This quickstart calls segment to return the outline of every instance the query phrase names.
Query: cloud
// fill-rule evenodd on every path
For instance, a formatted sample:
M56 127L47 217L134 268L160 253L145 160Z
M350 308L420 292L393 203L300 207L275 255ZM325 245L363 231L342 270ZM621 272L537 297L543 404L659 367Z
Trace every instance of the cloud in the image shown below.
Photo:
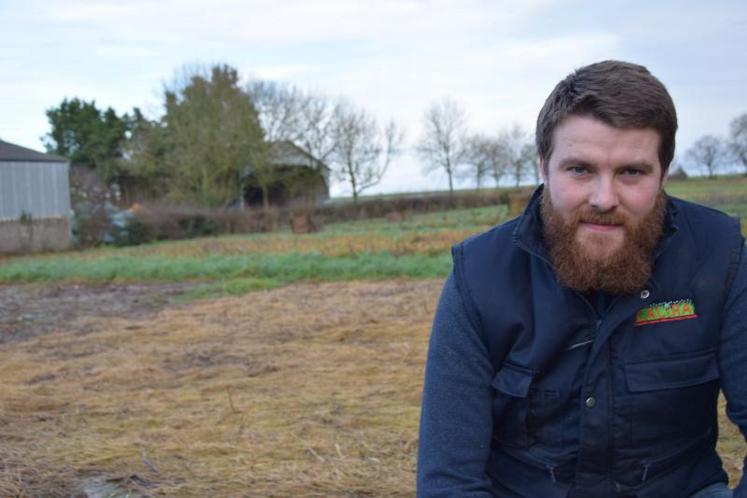
M718 0L705 6L668 2L652 4L638 0L595 3L582 0L533 0L520 2L501 0L394 0L364 1L334 0L139 0L123 1L70 0L0 0L0 75L0 105L3 111L0 135L27 138L18 142L35 147L46 130L45 109L58 104L65 97L77 96L124 112L136 105L159 113L162 87L183 64L225 62L237 68L243 76L282 80L331 95L344 95L384 120L394 116L407 130L408 146L418 139L423 111L434 101L449 96L465 106L472 129L490 133L516 121L530 130L540 106L555 83L576 67L605 58L632 59L646 64L669 86L680 110L683 145L747 108L743 90L747 80L740 50L747 42L747 13L742 0ZM387 179L387 189L402 189L425 180L415 159L404 157Z
M103 34L123 40L139 41L144 39L165 41L218 38L230 43L284 43L288 44L329 41L362 40L383 37L414 37L437 33L443 36L451 32L482 28L507 29L513 24L531 15L550 2L542 0L518 2L479 0L464 0L460 2L445 0L419 1L386 0L363 2L351 2L347 0L314 0L258 1L214 0L208 4L198 0L166 1L136 0L127 2L113 1L74 0L63 3L37 1L32 3L35 22L79 27L92 36Z
M320 70L320 66L309 64L289 64L287 65L278 65L262 67L257 68L251 76L259 79L274 80L291 80L297 76L316 72Z
M385 116L394 115L418 125L423 112L434 101L448 96L462 103L467 109L473 124L480 128L496 129L502 124L514 121L531 122L553 86L573 68L604 57L618 48L618 38L601 32L532 40L505 40L487 45L480 50L469 51L459 44L435 43L427 50L421 50L415 55L408 53L384 53L370 57L351 67L327 75L318 70L317 75L326 79L326 86L335 93L343 94Z

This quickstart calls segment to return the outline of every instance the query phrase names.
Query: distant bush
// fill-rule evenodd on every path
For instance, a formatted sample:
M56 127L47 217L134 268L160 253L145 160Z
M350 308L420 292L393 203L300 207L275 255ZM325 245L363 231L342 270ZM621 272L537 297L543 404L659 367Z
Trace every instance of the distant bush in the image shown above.
M73 240L76 245L80 247L90 247L97 246L103 243L114 242L112 238L107 236L115 227L111 216L118 210L110 203L96 204L86 201L76 203L72 223L72 230Z
M327 223L373 218L386 217L392 212L407 213L408 215L455 209L464 209L482 207L491 205L508 204L510 194L515 190L503 189L494 189L484 191L456 192L451 196L446 193L426 194L386 198L379 198L359 200L357 204L349 203L328 204L314 209L315 213ZM531 191L531 188L522 190Z
M512 190L503 189L447 194L420 194L365 199L359 199L358 203L346 202L336 202L318 206L301 206L265 209L213 209L153 204L136 204L126 211L107 210L103 216L86 218L86 222L95 234L78 238L83 245L96 245L106 243L121 246L137 245L162 240L176 240L224 234L269 232L281 227L295 227L294 231L301 233L316 231L330 223L380 218L404 220L415 214L507 204ZM308 227L303 230L297 228L299 219L307 220Z
M234 233L267 232L272 230L278 225L279 215L278 211L228 210L206 209L157 205L136 205L129 211L132 215L125 228L125 234L119 238L121 245L134 245L161 240L175 240Z

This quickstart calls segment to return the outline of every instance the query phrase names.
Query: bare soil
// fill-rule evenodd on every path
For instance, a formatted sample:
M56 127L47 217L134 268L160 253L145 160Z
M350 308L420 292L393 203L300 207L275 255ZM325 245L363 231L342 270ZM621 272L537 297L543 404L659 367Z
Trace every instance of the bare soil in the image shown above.
M173 305L175 298L194 288L204 284L190 282L186 283L142 283L121 285L59 284L0 285L0 344L8 342L22 341L56 331L79 332L87 332L86 322L75 320L82 317L141 318L149 316L169 305Z

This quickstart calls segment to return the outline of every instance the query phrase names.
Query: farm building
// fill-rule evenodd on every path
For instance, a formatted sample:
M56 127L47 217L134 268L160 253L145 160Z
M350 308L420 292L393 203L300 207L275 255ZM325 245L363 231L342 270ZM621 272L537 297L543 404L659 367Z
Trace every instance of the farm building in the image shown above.
M302 205L315 205L329 198L329 167L314 157L308 152L290 141L278 141L270 144L269 151L269 163L273 168L273 180L268 189L269 204L275 206ZM244 190L244 204L248 206L261 206L263 202L262 191L252 173L247 173L243 179L247 187Z
M675 168L671 169L668 174L668 180L684 180L688 179L688 175L685 171L681 166L676 166Z
M8 253L34 251L59 250L67 248L71 245L69 172L69 161L65 158L36 151L6 142L0 140L0 253Z

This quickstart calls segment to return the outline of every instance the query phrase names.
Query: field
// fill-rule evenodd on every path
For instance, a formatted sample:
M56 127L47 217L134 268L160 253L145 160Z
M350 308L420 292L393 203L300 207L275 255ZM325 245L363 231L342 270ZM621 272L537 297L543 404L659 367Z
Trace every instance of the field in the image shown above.
M202 239L119 249L105 248L80 252L0 259L0 496L249 496L412 496L422 371L431 319L443 277L450 271L449 245L506 218L504 206L419 215L398 224L380 220L330 225L321 233L297 236L287 232ZM747 179L691 180L670 185L669 191L747 217ZM744 446L735 428L722 418L720 449L732 478L739 474Z

